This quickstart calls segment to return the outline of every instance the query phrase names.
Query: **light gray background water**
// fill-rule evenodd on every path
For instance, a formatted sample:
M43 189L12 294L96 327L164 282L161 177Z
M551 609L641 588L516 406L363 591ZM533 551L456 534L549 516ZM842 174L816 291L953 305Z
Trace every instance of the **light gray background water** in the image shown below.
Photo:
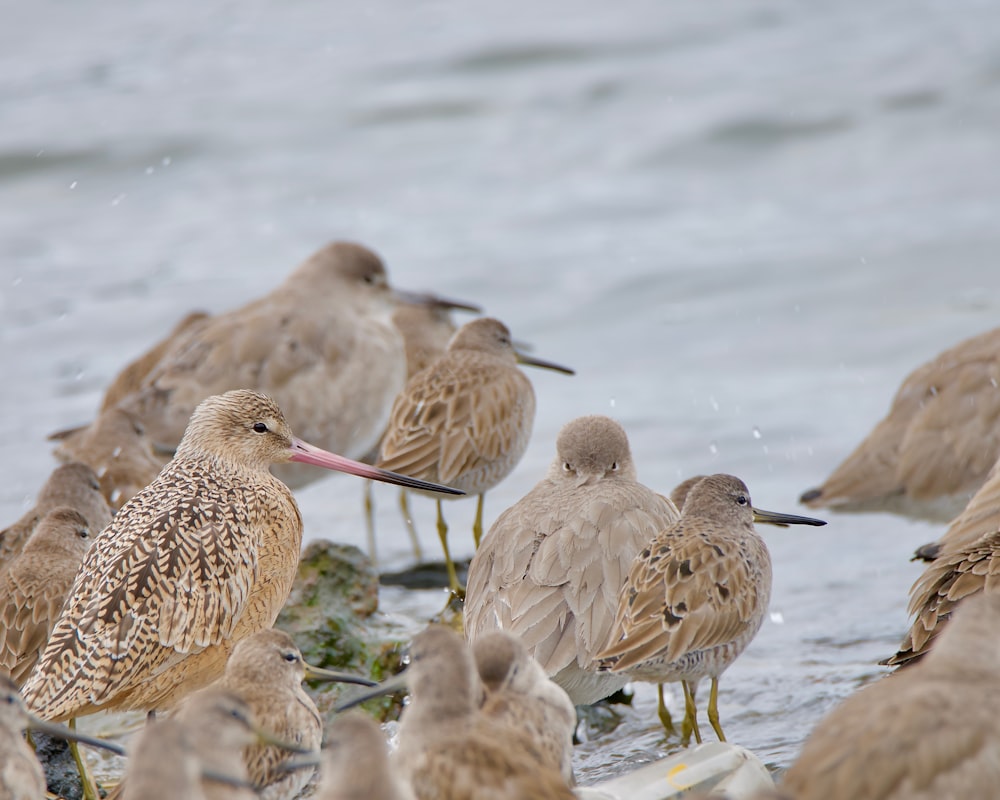
M0 338L0 512L4 524L19 516L53 466L46 433L90 418L109 379L191 308L223 311L268 291L317 246L337 237L364 241L385 256L394 283L480 301L541 355L576 367L576 378L532 372L539 403L532 446L514 474L486 499L488 522L529 489L545 470L559 426L581 413L610 413L626 425L642 481L663 492L694 472L729 471L746 479L759 506L795 512L799 492L819 482L880 417L905 373L943 348L997 324L996 259L1000 213L1000 5L988 2L645 2L363 3L216 1L66 3L38 0L7 7L0 31ZM907 556L941 529L881 516L832 517L826 529L765 529L776 571L770 620L722 682L721 711L729 736L779 768L791 762L811 726L836 700L880 673L874 661L892 652L906 624L906 592L919 571ZM580 774L587 781L661 752L651 689L643 686L621 729L580 747ZM308 535L364 544L359 485L341 476L300 493ZM389 567L407 564L406 542L388 490L378 492L381 554ZM451 506L455 551L471 553L471 504ZM389 590L384 601L392 611L417 615L441 602ZM436 553L430 502L416 500L415 511L429 553Z

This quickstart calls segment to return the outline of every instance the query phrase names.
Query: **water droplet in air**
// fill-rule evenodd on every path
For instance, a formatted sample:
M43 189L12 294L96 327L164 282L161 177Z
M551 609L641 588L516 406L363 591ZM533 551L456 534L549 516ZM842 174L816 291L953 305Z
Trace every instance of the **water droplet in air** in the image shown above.
M761 439L762 435L760 430L757 426L753 426L752 432L753 438L757 439Z

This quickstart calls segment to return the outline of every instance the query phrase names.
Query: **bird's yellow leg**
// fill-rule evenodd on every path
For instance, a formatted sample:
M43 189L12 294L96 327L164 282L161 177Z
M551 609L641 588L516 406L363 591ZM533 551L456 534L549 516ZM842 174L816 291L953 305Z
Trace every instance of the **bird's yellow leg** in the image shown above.
M665 704L663 684L658 684L658 716L666 732L667 736L672 736L677 733L673 724L671 715Z
M437 528L445 558L449 581L450 590L457 596L464 597L464 590L459 582L455 566L451 558L447 540L448 529L443 516L442 501L437 499Z
M366 533L368 552L369 558L373 565L377 566L374 523L374 506L372 481L364 480L363 497L366 527Z
M101 800L101 796L95 781L90 774L83 756L80 751L78 744L74 741L68 741L69 748L79 773L81 781L82 792L84 800ZM71 729L76 730L75 720L71 719L68 724Z
M697 708L695 698L695 690L688 681L682 681L685 701L685 715L682 725L682 744L687 745L690 741L691 735L694 734L696 743L701 744L702 740L697 721Z
M476 515L473 526L474 547L478 550L483 531L483 518L484 494L478 494Z
M406 489L400 489L399 498L399 507L408 533L410 538L412 549L417 563L423 563L423 555L416 529L410 511L408 497L408 493Z
M718 677L713 677L711 683L710 698L708 708L708 717L711 724L721 742L727 742L719 721L718 704Z

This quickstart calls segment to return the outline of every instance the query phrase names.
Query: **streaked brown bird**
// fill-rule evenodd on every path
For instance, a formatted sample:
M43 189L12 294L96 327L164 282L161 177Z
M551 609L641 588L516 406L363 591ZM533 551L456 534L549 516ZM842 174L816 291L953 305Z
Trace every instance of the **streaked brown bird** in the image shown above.
M497 800L572 800L574 795L567 782L520 729L485 716L477 706L481 688L471 654L460 636L445 625L432 625L415 636L410 647L410 664L404 673L357 697L343 708L367 698L408 686L411 700L403 712L399 728L399 746L392 758L419 800L471 800L476 797Z
M103 529L111 520L111 510L101 493L101 489L97 476L91 468L82 463L71 463L58 466L50 475L39 491L34 507L25 513L17 522L0 532L0 571L17 556L41 519L50 511L61 506L68 506L78 511L86 518L89 528L95 533Z
M496 520L470 564L464 616L466 637L473 642L488 631L502 629L519 637L546 673L567 692L575 704L591 704L624 687L628 677L598 670L595 658L610 636L621 587L635 556L656 534L678 519L678 512L669 500L638 482L626 432L619 424L606 416L580 416L563 427L556 441L557 454L546 475L532 490Z
M168 459L155 453L150 439L146 436L143 426L133 414L119 407L113 406L101 411L98 417L90 425L67 432L59 432L49 437L60 441L53 454L63 462L79 461L92 467L99 479L102 493L111 507L117 510L155 478Z
M482 310L477 306L462 302L428 297L428 302L421 304L405 303L398 306L392 314L392 321L403 337L405 347L407 380L428 366L444 353L450 340L456 329L450 313L453 309L478 313ZM423 561L423 554L409 508L408 493L402 488L399 494L399 506L413 549L415 559L419 563ZM372 494L372 483L365 483L365 505L369 556L373 562L377 562L374 531L374 506ZM374 463L378 456L378 447L364 461Z
M376 465L460 488L467 494L478 496L473 536L477 548L481 539L484 493L506 478L523 455L529 442L535 414L535 398L531 383L518 367L519 363L571 374L570 369L516 352L507 326L494 318L481 318L463 325L451 340L445 353L426 369L413 376L395 402ZM448 546L447 533L440 497L437 503L437 526L448 569L451 590L457 594L462 592Z
M166 353L147 376L142 389L120 400L118 405L135 414L157 447L175 448L196 405L207 396L238 388L256 389L274 398L293 428L308 441L351 458L360 458L375 446L386 425L392 401L405 385L406 368L403 338L391 321L391 313L401 300L427 301L390 288L382 260L368 248L349 242L333 242L313 254L271 292L243 306L205 320ZM294 465L277 466L276 474L294 489L320 476Z
M968 599L933 648L919 664L866 686L842 702L814 728L795 763L786 772L779 787L797 800L940 800L944 798L994 798L1000 781L1000 693L995 689L1000 683L1000 595L990 594Z
M306 750L319 751L323 734L323 722L315 703L302 687L303 680L309 679L353 683L372 686L373 682L361 677L320 669L306 663L290 635L280 630L266 629L238 642L232 650L219 685L239 696L247 703L257 724L280 739L300 746ZM278 746L257 743L250 746L244 753L248 774L263 800L289 800L299 794L313 776L310 770L286 771L280 766L294 756Z
M889 412L820 487L808 490L799 498L808 507L854 512L885 511L944 524L955 518L982 485L1000 454L1000 327L964 341L947 350L909 374L894 397Z
M706 676L712 680L708 717L720 741L725 741L718 713L718 677L735 661L758 632L769 605L772 573L771 559L763 539L754 531L754 523L825 525L821 520L754 509L746 485L735 476L719 474L703 478L689 492L678 520L653 538L635 558L618 598L618 608L606 648L599 655L602 667L631 679L655 683L682 682L685 699L684 740L693 732L699 744L701 739L696 717L695 694L699 681Z
M573 740L577 720L575 707L566 692L549 678L518 637L503 631L491 631L480 636L471 648L484 693L480 708L483 715L504 726L519 730L528 737L549 766L558 771L569 784L574 783L572 762Z
M413 800L414 796L407 783L401 779L391 765L384 735L375 721L361 711L351 711L337 717L329 728L326 745L323 750L320 783L315 795L318 800Z
M195 411L174 458L153 482L128 502L97 539L85 559L48 645L24 689L28 706L47 719L63 720L105 709L156 709L172 706L180 697L218 678L235 643L272 624L288 596L295 576L302 535L302 519L290 490L267 470L271 463L299 462L422 489L434 489L433 485L373 468L316 448L294 437L278 406L267 396L248 390L237 390L204 400Z
M17 684L23 684L44 649L83 559L95 537L83 515L68 506L61 506L47 513L41 520L20 554L0 576L0 670L9 674Z

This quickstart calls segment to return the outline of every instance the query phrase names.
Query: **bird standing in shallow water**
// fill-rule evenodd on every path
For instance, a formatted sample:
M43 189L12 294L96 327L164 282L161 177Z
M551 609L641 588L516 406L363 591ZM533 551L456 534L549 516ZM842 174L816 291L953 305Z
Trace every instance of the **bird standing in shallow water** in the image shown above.
M963 604L934 647L919 664L864 687L833 709L812 731L795 763L785 773L780 788L797 800L931 800L996 797L1000 778L1000 691L1000 635L1000 594L975 596Z
M105 709L154 709L172 706L180 697L219 677L234 643L272 624L290 591L296 572L302 537L301 515L289 489L267 471L270 463L294 461L422 489L434 489L434 485L389 473L325 452L294 437L277 405L263 394L238 389L203 401L197 408L173 459L154 481L132 499L98 537L86 557L47 647L24 689L28 706L45 719L63 720Z
M948 523L958 515L981 486L1000 455L1000 388L1000 328L963 341L910 373L892 400L890 411L821 486L804 492L799 501L812 508L829 508L835 511L887 511L934 522Z
M761 626L770 598L772 569L768 549L753 527L754 523L825 525L821 520L754 509L746 485L734 476L720 474L705 477L689 491L679 520L657 535L635 558L619 596L618 607L608 644L599 656L603 668L636 680L660 683L682 681L685 698L684 740L693 732L698 742L702 742L696 719L695 692L702 677L712 678L708 717L721 742L726 741L718 717L718 678L747 647Z
M411 379L393 405L389 426L382 443L377 466L449 485L478 496L473 536L477 548L481 537L484 493L498 484L513 470L527 448L534 420L535 398L531 383L516 365L520 363L572 374L570 369L516 353L507 327L494 318L481 318L466 324L454 335L444 355ZM446 561L451 589L458 595L462 592L447 544L447 531L440 498L437 502L437 527Z
M561 429L556 442L557 454L544 479L496 520L470 564L464 616L466 637L473 642L486 632L500 629L518 636L545 671L578 704L591 704L623 688L627 676L598 671L595 658L611 634L619 593L633 559L654 536L679 518L672 502L639 483L625 430L609 417L594 415L576 418Z
M306 679L354 683L371 686L375 683L364 678L316 668L304 662L301 653L289 634L275 629L266 629L237 643L230 656L219 685L240 697L247 703L257 724L280 739L301 746L304 750L318 751L322 741L323 723L315 703L302 687L302 681ZM284 771L280 765L292 757L288 751L273 745L253 744L244 752L248 774L262 800L289 800L297 796L310 780L311 772L306 770Z
M44 649L83 559L94 540L86 519L77 511L67 506L55 508L43 517L20 554L0 576L0 671L5 671L19 684L24 682Z

